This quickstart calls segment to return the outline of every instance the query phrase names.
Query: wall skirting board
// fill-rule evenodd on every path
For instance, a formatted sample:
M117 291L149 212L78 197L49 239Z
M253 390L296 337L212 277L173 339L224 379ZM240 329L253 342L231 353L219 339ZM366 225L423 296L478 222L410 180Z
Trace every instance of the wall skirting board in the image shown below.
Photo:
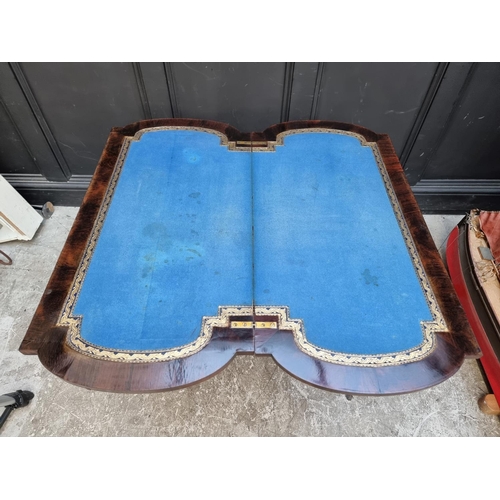
M92 176L88 175L74 175L66 182L48 181L40 174L25 175L21 174L3 174L4 178L32 205L41 205L50 200L54 205L67 206L80 206L86 191L90 183Z
M473 208L479 208L483 210L500 210L500 180L476 179L425 179L412 186L412 190L415 195L421 209L425 213L465 213ZM56 205L65 206L79 206L82 201L91 179L91 175L74 175L66 182L59 182L47 181L42 175L4 174L4 178L11 183L28 202L33 205L43 205L46 201L50 201Z
M418 182L412 188L421 209L425 213L466 213L473 208L479 208L483 210L500 210L500 180L476 179L424 179Z

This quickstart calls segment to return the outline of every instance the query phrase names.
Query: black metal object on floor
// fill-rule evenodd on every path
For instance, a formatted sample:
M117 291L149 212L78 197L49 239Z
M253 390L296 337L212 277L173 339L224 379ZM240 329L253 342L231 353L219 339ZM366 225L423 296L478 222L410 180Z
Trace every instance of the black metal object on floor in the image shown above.
M7 419L11 412L15 409L22 407L27 406L34 396L33 392L19 390L14 393L10 393L6 394L0 396L0 407L5 407L5 409L0 416L0 429Z

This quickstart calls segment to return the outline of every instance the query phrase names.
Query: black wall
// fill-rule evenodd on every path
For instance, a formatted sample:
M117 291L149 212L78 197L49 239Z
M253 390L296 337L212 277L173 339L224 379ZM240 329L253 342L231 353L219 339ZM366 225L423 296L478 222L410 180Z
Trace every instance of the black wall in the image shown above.
M350 122L390 135L422 209L428 212L463 212L471 208L500 209L500 64L495 63L0 63L0 171L32 204L41 204L48 200L58 204L79 205L111 128L147 118L185 117L210 119L229 123L241 131L260 131L277 122L301 119L323 119Z

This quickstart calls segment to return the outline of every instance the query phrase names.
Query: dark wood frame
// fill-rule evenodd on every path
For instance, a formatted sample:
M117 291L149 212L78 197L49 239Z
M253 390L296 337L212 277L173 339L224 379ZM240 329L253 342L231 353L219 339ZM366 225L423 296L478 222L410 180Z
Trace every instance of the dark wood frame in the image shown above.
M320 387L343 393L379 395L411 392L435 385L445 380L457 371L466 357L479 357L480 351L438 252L404 174L389 137L377 134L363 127L344 123L318 120L288 122L275 125L260 133L241 133L229 125L211 121L188 119L161 119L140 121L121 128L112 129L89 188L49 282L20 348L23 354L37 354L45 367L53 373L71 383L92 389L117 392L151 392L183 387L202 380L218 372L238 353L253 353L259 355L270 355L289 373L304 381ZM176 126L209 128L225 134L229 141L273 141L279 133L294 129L317 128L334 129L356 133L377 144L409 229L449 331L437 333L437 347L425 359L401 365L378 367L362 367L338 365L309 357L298 349L291 334L285 331L216 329L210 342L204 349L188 357L171 361L144 363L115 362L95 359L75 351L65 343L66 327L55 326L69 291L103 199L125 137L132 137L141 129L161 126Z

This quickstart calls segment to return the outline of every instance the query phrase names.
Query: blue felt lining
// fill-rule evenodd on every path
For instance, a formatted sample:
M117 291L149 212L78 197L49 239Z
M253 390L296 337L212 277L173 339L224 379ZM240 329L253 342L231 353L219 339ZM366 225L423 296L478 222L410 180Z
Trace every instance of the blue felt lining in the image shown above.
M306 133L285 137L285 146L276 148L276 153L261 153L253 157L254 195L255 303L259 305L289 305L291 318L303 319L308 341L325 349L353 354L381 354L409 349L423 342L420 320L433 320L389 200L371 148L361 146L359 140L350 136L327 133Z
M81 336L91 343L115 350L159 350L185 345L199 337L202 317L216 315L219 305L268 305L289 306L291 317L303 319L308 341L324 349L353 354L380 354L413 348L423 341L420 321L433 319L405 245L371 149L353 137L329 133L308 133L288 136L275 152L230 152L215 134L191 130L147 131L140 140L132 142L74 311L83 317Z
M140 141L132 142L74 312L83 316L81 335L87 341L107 348L131 350L151 350L172 348L194 341L200 334L201 318L206 315L217 315L219 305L235 304L252 305L251 179L249 153L231 152L220 146L220 138L213 134L195 131L156 131L144 134Z

